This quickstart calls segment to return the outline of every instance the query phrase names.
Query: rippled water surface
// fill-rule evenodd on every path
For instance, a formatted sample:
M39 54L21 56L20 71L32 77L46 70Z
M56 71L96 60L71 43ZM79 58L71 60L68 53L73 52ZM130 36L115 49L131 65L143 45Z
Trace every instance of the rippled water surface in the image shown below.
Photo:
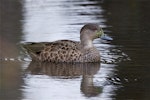
M149 22L150 15L149 11L150 7L150 0L128 0L124 1L116 0L115 1L111 0L0 0L0 19L1 17L0 26L0 100L150 100L150 73L149 75L150 67L149 61L150 57L150 26ZM79 41L79 34L80 28L86 23L98 23L103 28L105 33L113 38L113 41L103 41L99 39L94 40L94 44L100 52L101 56L101 63L75 63L71 64L63 63L47 63L33 62L28 56L24 55L20 47L20 43L33 42L51 42L56 40L65 39Z

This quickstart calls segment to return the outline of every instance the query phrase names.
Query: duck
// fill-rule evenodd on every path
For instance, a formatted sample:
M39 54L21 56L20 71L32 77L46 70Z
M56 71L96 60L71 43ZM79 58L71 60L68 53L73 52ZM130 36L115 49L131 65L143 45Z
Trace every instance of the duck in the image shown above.
M108 40L112 40L112 38L105 35L102 29L98 24L92 23L88 23L83 26L80 31L80 41L66 40L59 40L52 42L47 42L33 43L29 42L25 43L22 45L26 52L29 54L33 61L48 62L100 62L100 53L94 45L93 43L94 39L100 38L103 39Z

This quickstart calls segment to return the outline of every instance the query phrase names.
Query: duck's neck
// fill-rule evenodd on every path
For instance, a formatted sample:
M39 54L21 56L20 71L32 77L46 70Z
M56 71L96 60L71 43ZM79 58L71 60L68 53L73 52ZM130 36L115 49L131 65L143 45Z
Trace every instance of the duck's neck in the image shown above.
M88 40L86 41L81 41L81 44L84 49L92 48L93 46L93 45L92 41Z
M92 39L91 39L87 36L82 37L80 38L81 44L84 49L88 49L93 47L93 43Z

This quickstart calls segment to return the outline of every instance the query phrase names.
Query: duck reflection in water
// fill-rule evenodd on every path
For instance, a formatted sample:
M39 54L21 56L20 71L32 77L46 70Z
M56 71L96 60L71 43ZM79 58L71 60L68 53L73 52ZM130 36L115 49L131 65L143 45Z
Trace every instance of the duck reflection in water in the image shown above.
M26 70L27 73L34 75L46 75L57 78L62 79L67 79L80 78L78 77L82 76L81 85L81 87L80 88L82 93L87 97L91 97L96 96L100 94L102 89L98 86L94 86L94 84L93 80L94 76L98 71L100 68L100 63L58 63L44 62L40 62L32 61Z

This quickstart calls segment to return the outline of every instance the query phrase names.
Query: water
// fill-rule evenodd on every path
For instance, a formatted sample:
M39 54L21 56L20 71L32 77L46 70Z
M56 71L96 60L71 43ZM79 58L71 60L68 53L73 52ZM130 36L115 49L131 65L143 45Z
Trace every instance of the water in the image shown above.
M150 8L150 1L146 0L129 0L123 1L115 0L117 1L107 0L92 0L94 1L86 0L40 0L0 0L1 19L0 30L0 60L0 100L50 100L48 99L56 100L127 100L150 100L150 80L149 70L150 42L149 40L150 36L149 21L150 14L148 13ZM56 64L52 63L46 63L32 62L30 58L23 55L21 50L19 47L19 43L30 42L49 42L62 39L67 39L79 41L79 29L86 23L98 23L103 28L105 33L113 38L113 41L108 42L97 39L94 42L94 44L100 52L102 61L99 63L88 63L80 64L82 63L72 64L60 63Z

